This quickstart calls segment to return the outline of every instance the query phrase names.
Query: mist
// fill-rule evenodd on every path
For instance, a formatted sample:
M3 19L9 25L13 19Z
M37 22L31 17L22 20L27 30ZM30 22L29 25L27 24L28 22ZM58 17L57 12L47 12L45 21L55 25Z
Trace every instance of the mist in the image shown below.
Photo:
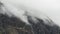
M36 11L32 11L35 12L35 14L37 14L38 15L41 14L41 12L48 16L51 20L54 21L55 23L60 26L60 0L1 0L2 2L4 2L4 3L9 3L16 7L17 9L21 9L21 8L25 10L36 10ZM37 12L37 13L36 13Z

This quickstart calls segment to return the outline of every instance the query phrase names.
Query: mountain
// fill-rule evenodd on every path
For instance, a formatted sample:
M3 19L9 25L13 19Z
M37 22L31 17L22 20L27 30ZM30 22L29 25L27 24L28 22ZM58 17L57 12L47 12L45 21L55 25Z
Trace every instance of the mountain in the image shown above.
M27 19L27 20L29 24L27 24L19 18L14 15L10 17L7 13L3 13L6 12L1 8L6 6L3 5L5 4L0 3L0 34L60 34L60 27L53 23L54 22L50 19L41 19L32 15L28 15L31 14L27 12L25 15L26 15ZM6 10L7 10L7 9L6 8ZM27 13L28 13L28 14L27 15Z

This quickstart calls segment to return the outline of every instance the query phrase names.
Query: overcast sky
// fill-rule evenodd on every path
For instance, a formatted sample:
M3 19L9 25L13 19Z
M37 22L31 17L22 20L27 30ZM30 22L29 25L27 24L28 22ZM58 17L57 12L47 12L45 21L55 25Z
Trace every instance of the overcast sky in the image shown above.
M10 3L18 8L21 8L19 7L23 6L27 7L31 9L35 9L39 11L37 12L42 12L46 14L46 15L50 17L50 19L52 19L56 24L60 25L60 0L3 0L1 1L8 3L6 2Z

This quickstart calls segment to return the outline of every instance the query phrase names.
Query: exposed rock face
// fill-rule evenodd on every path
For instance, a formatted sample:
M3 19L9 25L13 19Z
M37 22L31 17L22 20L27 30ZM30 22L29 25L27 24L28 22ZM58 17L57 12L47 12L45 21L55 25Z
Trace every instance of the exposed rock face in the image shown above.
M35 18L39 21L35 23L34 22L31 16L28 16L28 20L30 23L32 27L32 29L34 33L35 34L60 34L59 31L60 33L60 27L59 27L56 25L52 26L45 24L43 20L38 18Z
M22 21L15 17L9 17L6 15L0 14L0 32L7 34L23 34L27 33L28 34L32 34L31 26L27 25Z
M30 25L25 23L25 22L14 16L10 17L9 18L8 14L4 13L6 14L0 13L0 34L60 34L60 27L54 24L53 25L52 27L51 24L49 25L50 24L45 24L45 21L42 19L40 19L36 17L30 16L32 15L27 15L27 19L30 24ZM4 10L1 9L1 5L2 5L4 4L0 3L0 12ZM54 22L50 22L48 19L47 21L48 23L52 23Z

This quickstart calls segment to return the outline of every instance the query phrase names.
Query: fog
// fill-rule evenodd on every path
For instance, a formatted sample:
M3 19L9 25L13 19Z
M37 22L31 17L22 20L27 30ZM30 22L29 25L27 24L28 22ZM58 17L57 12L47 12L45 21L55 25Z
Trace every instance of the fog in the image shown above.
M34 10L38 10L34 12L38 12L36 14L40 13L41 12L45 14L51 19L58 25L60 26L60 0L1 0L2 2L9 3L13 5L19 9L22 8L23 9L27 8L26 9L28 8Z

